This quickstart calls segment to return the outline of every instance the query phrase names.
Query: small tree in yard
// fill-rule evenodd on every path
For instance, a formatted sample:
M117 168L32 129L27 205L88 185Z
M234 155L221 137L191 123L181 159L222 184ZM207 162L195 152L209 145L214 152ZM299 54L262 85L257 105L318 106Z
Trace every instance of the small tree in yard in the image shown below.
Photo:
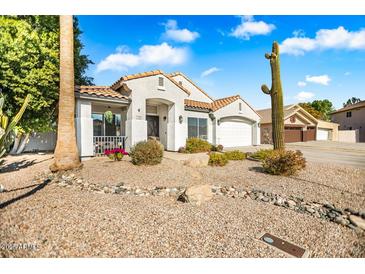
M284 122L283 99L283 95L281 82L280 75L280 68L279 47L278 43L274 42L272 46L272 54L266 53L265 56L266 59L270 60L271 71L272 77L272 85L270 90L266 85L261 85L261 90L266 94L271 96L272 122L272 136L274 148L276 150L284 149Z

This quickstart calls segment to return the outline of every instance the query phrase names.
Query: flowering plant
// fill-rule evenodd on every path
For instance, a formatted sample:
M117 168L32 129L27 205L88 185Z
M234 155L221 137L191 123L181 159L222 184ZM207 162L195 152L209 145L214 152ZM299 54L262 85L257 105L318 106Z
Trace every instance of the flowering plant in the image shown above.
M122 160L123 156L128 154L124 149L120 148L114 148L116 149L106 150L105 149L104 154L109 157L109 159L113 160L118 161Z

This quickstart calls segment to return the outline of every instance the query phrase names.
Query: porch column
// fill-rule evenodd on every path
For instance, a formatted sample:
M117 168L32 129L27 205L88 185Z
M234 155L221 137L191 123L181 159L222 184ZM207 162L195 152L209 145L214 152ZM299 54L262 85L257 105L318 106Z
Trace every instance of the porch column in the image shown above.
M79 151L81 157L87 157L94 156L93 153L93 121L91 117L92 110L92 106L90 101L86 101L78 99L76 103L76 131L77 143Z
M132 101L128 108L126 114L125 129L126 143L125 141L126 150L129 152L131 148L136 144L141 141L147 141L147 132L146 109L146 100L143 98L139 98Z

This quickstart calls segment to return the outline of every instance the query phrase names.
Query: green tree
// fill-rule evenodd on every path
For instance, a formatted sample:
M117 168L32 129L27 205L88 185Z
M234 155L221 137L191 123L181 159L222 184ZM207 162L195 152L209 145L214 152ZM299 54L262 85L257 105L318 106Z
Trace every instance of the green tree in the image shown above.
M343 103L343 107L344 107L357 103L361 101L361 99L356 97L353 97L349 99L345 102L347 103Z
M28 138L30 132L34 131L41 132L55 129L55 122L57 118L57 111L59 91L59 16L0 16L0 87L6 96L7 116L12 117L23 103L26 94L31 94L32 98L24 115L18 127L16 142L14 144L12 152L20 152ZM87 56L80 54L83 46L80 40L81 31L78 26L77 18L74 19L75 36L74 43L75 50L74 52L75 66L75 85L87 85L92 84L93 79L86 76L85 71L88 65L92 63ZM19 143L19 149L17 149Z
M313 108L321 113L321 119L325 120L326 121L330 121L330 116L329 114L335 110L333 106L332 102L326 99L322 100L314 100L311 104L311 105Z
M304 109L314 117L317 119L322 119L322 113L312 107L311 103L307 103L309 102L305 103L299 103L299 107L300 106Z

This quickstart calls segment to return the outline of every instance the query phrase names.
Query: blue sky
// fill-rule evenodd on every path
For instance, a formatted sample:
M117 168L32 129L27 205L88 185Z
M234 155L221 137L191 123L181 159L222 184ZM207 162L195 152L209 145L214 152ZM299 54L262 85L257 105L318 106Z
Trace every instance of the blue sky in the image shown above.
M96 85L110 85L123 75L158 69L168 72L180 71L184 73L215 98L239 94L254 107L258 109L270 106L270 97L261 92L260 87L263 83L271 85L269 62L264 58L264 54L271 51L271 45L274 40L279 41L281 48L281 73L284 92L284 104L324 99L329 99L337 109L350 97L354 96L365 100L365 16L190 16L78 16L83 33L82 40L85 46L84 52L95 62L87 72L89 76L94 77Z

